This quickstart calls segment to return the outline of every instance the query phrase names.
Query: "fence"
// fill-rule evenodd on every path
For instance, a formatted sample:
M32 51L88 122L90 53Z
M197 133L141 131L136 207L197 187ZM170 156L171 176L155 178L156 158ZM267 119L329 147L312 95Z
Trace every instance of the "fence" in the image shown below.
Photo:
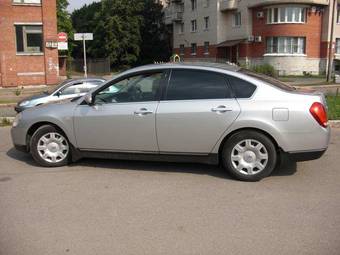
M105 74L109 74L111 70L110 69L110 58L98 58L94 59L87 59L87 65L88 73L91 74L101 74L101 75ZM71 73L83 73L84 71L84 60L82 59L74 59L72 60L71 60L68 66L68 71Z

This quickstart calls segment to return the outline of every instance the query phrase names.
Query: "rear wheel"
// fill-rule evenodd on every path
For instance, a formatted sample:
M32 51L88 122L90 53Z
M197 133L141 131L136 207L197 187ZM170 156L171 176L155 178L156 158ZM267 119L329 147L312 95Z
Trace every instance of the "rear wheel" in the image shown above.
M272 172L275 167L277 160L277 154L275 146L271 140L265 135L259 132L249 130L245 130L234 134L225 142L222 152L222 159L223 165L233 177L239 180L246 181L258 181L267 176Z
M48 167L57 167L66 165L68 163L70 154L70 148L69 143L66 137L63 133L53 126L49 125L45 125L41 127L33 134L30 145L30 150L33 157L37 163L43 166Z

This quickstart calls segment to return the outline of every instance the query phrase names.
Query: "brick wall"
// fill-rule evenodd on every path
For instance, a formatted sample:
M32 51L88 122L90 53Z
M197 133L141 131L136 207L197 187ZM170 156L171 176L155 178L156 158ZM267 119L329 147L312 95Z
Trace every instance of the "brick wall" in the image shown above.
M54 84L58 82L58 50L45 48L45 42L49 40L53 41L57 40L56 2L56 0L43 0L41 6L13 5L11 0L0 0L0 81L0 85L5 87L27 85ZM17 55L16 46L15 23L43 23L43 32L44 38L43 42L44 54L40 55Z
M267 18L265 9L261 8L254 8L252 13L253 35L258 36L262 36L262 42L258 43L244 44L240 50L240 57L260 57L265 54L266 48L266 37L273 36L287 36L306 37L306 53L307 57L312 58L320 58L322 46L321 47L322 25L323 15L320 11L315 13L309 12L307 14L307 19L306 23L300 24L266 24ZM264 12L265 14L264 18L257 18L256 13L260 11Z

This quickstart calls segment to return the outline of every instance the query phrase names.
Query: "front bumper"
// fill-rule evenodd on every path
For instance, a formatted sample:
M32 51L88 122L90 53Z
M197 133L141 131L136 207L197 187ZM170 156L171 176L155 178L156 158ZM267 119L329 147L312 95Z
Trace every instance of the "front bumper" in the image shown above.
M315 160L321 158L326 151L328 149L324 149L324 150L313 151L295 152L287 152L285 153L288 157L290 159L297 162Z
M24 128L20 127L12 127L11 132L11 134L12 142L15 148L20 151L28 152L28 148L26 138L26 133Z

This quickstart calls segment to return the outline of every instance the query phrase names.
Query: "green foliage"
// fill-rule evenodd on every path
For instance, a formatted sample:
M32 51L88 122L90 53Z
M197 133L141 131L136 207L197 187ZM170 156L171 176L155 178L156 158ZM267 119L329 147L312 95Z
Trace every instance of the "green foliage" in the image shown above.
M22 92L23 88L17 88L14 92L14 93L16 96L20 96Z
M250 69L255 72L267 75L273 77L277 77L277 73L273 66L272 66L269 64L265 64L261 65L256 65L251 67Z
M169 61L171 53L171 49L170 44L171 39L169 35L171 31L168 31L167 27L164 23L164 14L162 10L163 6L159 3L153 0L144 0L144 6L141 15L143 18L140 31L141 31L142 40L140 45L141 51L138 63L141 64L147 64L155 62Z
M74 34L73 29L71 17L67 10L68 4L69 6L68 0L57 0L57 26L58 32L65 32L68 34L69 42L69 49L67 54L70 56L72 52L73 46L74 46L72 42L73 34Z
M101 0L103 1L87 5L76 11L72 14L72 19L74 27L77 32L94 32L94 40L87 42L88 50L88 56L94 58L104 58L109 57L113 68L149 63L167 60L170 55L170 46L166 28L163 19L162 6L152 0ZM82 58L82 49L80 44L74 52L73 58Z
M2 118L2 120L0 126L10 126L11 125L11 121L7 118Z
M334 96L327 96L328 113L330 121L331 120L340 120L340 96L338 95Z

